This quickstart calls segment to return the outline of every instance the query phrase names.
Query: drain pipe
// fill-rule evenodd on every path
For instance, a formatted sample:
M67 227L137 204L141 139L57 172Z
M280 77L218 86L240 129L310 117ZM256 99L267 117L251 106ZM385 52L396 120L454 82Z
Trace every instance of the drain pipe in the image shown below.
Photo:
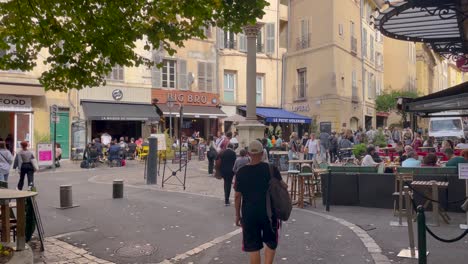
M363 25L362 18L364 14L363 6L364 4L364 0L360 0L360 13L359 22L360 26L361 46L361 52L362 72L362 82L361 80L362 88L362 127L365 131L366 127L366 117L365 113L366 103L365 90L366 88L364 84L368 84L369 83L365 82L366 78L365 63L365 59L362 52L363 38L363 34L362 36L363 30Z

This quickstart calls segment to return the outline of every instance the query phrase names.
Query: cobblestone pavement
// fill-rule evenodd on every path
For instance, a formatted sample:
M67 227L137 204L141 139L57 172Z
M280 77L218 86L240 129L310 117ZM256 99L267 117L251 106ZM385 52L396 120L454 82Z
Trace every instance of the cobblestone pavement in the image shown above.
M47 264L113 264L115 263L104 260L98 258L92 255L92 253L84 249L76 247L68 243L59 240L53 237L45 238L45 251L40 253L38 240L31 243L34 253L35 258L34 263Z

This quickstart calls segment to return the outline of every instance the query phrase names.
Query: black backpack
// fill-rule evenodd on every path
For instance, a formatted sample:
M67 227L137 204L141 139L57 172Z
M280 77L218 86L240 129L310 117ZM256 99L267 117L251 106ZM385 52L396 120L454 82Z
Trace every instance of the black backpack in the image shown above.
M270 220L274 214L279 220L286 221L288 220L291 214L292 210L292 203L291 198L288 191L287 186L284 182L280 181L273 176L274 171L273 166L269 164L269 170L270 176L269 185L266 196L267 214Z
M88 160L83 160L80 164L80 168L87 169L89 168L89 164Z

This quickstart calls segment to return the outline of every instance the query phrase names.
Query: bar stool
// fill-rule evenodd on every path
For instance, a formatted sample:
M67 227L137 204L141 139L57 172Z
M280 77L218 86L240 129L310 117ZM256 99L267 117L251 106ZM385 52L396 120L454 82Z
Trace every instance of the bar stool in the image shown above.
M308 170L303 170L304 171L298 174L299 187L298 200L298 205L299 209L304 207L304 202L308 200L308 203L313 206L316 207L316 203L315 196L313 189L313 180L312 180L314 173L310 172L304 172Z
M289 187L289 181L291 181L290 187L291 185L290 192L291 200L296 200L296 196L298 195L298 176L300 172L301 171L295 170L289 170L288 173L286 181L286 183Z

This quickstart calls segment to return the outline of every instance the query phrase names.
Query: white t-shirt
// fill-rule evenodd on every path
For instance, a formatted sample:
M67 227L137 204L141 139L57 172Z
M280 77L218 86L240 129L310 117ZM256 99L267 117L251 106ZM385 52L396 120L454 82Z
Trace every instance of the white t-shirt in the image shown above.
M462 149L468 149L468 143L460 143L456 145L457 148Z
M373 159L371 155L367 154L363 159L361 165L362 166L375 166L379 164L380 163L376 163Z
M237 138L236 137L232 137L234 138L231 138L230 143L233 144L238 144L239 142Z
M310 154L317 154L319 149L318 142L318 141L314 139L315 140L310 140L310 138L307 142L308 152Z

